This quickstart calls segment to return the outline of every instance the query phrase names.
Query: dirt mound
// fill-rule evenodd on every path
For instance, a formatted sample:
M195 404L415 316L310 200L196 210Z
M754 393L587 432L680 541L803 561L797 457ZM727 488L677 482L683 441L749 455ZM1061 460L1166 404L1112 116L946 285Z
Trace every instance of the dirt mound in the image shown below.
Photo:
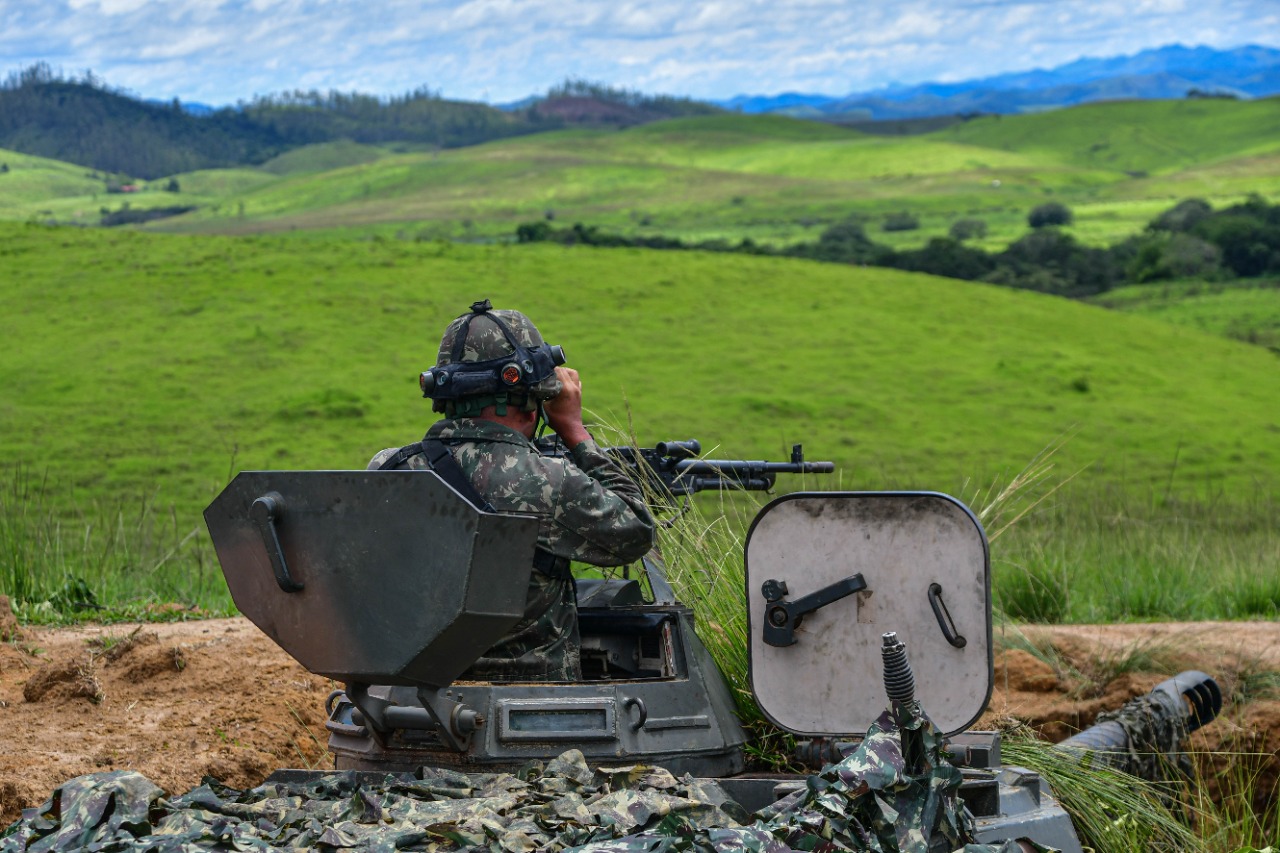
M25 635L13 613L9 597L5 595L0 595L0 642L18 642L25 639Z
M1005 691L1040 693L1053 692L1061 689L1061 683L1057 674L1050 665L1022 649L1013 649L1001 653L997 659L995 669L995 684L1003 686Z
M17 819L21 808L42 804L58 784L79 774L112 769L136 769L170 792L186 792L208 774L238 788L256 785L276 767L329 767L322 706L334 683L306 672L245 619L223 619L128 628L25 629L26 640L0 644L0 712L4 715L6 742L23 746L0 752L0 826ZM1193 735L1193 747L1209 766L1211 787L1229 784L1231 774L1258 773L1257 793L1274 801L1280 746L1280 622L1219 624L1038 627L1002 637L998 634L993 698L980 728L1023 721L1056 741L1092 724L1099 712L1115 708L1181 669L1198 668L1217 677L1229 701L1220 720ZM1230 759L1211 754L1222 750L1243 754Z
M170 792L186 792L208 774L239 788L255 785L277 767L328 767L321 708L332 683L305 672L246 620L224 619L130 628L115 626L57 630L29 629L26 647L0 643L0 704L5 721L7 742L23 748L0 751L0 826L17 819L20 809L43 803L57 784L79 774L114 769L137 769Z
M85 655L71 659L57 661L41 667L28 679L23 688L23 696L26 702L35 703L49 699L60 702L76 698L85 698L94 703L100 702L103 697L102 687L95 674L94 660L91 656Z

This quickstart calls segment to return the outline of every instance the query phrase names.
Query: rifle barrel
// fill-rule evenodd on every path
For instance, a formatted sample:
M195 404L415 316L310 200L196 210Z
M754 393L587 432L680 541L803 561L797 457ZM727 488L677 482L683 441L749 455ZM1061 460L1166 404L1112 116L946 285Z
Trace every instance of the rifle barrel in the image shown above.
M693 459L677 461L672 469L678 474L725 476L733 476L740 474L747 476L757 476L763 474L792 473L832 473L834 469L834 462L772 462L760 460L726 460Z

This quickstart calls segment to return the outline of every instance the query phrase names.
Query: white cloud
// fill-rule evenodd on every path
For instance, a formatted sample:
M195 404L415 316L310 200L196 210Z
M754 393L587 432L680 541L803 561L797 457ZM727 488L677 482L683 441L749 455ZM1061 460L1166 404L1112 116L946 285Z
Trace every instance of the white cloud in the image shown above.
M905 0L851 3L846 0L717 0L693 4L683 0L380 0L0 0L0 70L13 70L40 59L73 72L90 68L110 82L153 97L228 103L259 93L297 88L358 88L390 95L426 84L451 96L511 101L573 75L625 86L710 97L803 89L838 94L900 82L965 78L1064 63L1080 57L1134 52L1172 42L1232 46L1280 32L1274 0Z

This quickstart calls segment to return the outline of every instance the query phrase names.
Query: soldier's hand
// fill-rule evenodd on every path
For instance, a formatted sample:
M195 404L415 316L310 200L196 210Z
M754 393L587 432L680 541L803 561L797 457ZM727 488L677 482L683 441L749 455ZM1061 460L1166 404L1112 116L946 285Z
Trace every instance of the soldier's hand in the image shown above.
M543 406L545 415L549 425L570 449L590 437L582 422L582 399L581 382L576 370L561 366L556 368L556 376L562 384L562 389L557 396L545 402Z

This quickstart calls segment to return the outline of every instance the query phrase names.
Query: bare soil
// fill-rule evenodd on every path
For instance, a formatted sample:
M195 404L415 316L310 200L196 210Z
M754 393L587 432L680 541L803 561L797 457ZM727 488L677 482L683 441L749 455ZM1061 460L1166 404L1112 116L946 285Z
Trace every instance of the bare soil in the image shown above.
M136 769L172 793L187 791L208 775L236 787L255 786L276 767L329 767L322 709L326 695L337 686L304 670L247 620L238 618L137 626L93 626L59 630L22 628L6 621L7 601L0 601L0 628L10 639L0 644L0 827L18 818L21 808L41 804L58 784L76 775L112 769ZM1091 724L1096 715L1150 689L1168 672L1197 667L1216 676L1232 699L1220 720L1195 735L1195 749L1210 752L1225 750L1254 754L1248 761L1264 774L1257 792L1273 801L1280 746L1280 695L1254 688L1280 669L1280 622L1040 627L1025 629L1027 637L1054 663L1018 649L998 653L994 696L982 725L1006 725L1015 720L1034 726L1055 741ZM1211 759L1224 768L1228 759Z

